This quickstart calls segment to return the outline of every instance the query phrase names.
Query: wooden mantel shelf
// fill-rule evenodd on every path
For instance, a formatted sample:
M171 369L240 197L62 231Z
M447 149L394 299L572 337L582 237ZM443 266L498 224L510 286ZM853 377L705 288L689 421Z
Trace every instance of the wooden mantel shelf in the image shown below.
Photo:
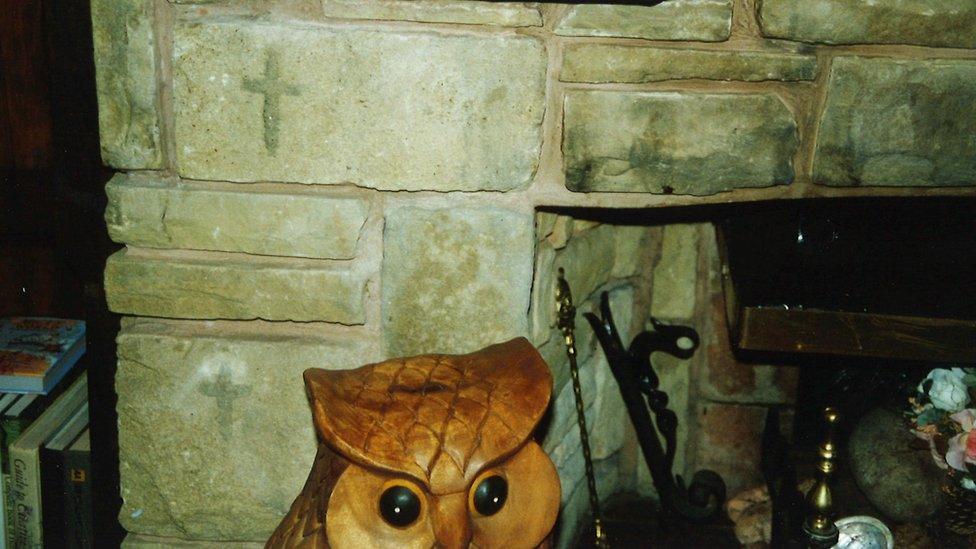
M776 204L731 214L719 223L719 245L730 339L739 350L880 358L930 362L976 364L976 238L976 202L968 199L905 198L897 199L860 198L805 201Z
M976 321L820 310L796 310L768 307L741 307L732 339L740 349L769 352L804 353L857 356L940 362L976 363Z

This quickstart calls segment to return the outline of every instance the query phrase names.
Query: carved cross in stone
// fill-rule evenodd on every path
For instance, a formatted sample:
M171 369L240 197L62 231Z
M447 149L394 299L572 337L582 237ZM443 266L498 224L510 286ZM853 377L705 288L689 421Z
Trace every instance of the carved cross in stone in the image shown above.
M297 96L300 90L295 86L281 81L279 52L272 50L267 53L263 78L255 79L244 77L243 82L243 90L264 95L263 108L262 114L264 127L264 141L267 151L274 156L278 146L278 139L280 127L280 103L282 95Z
M199 392L204 395L215 398L217 406L217 419L221 436L226 440L230 440L233 418L234 404L237 399L248 395L251 391L250 386L234 384L231 371L226 365L222 365L215 381L205 382L200 385Z

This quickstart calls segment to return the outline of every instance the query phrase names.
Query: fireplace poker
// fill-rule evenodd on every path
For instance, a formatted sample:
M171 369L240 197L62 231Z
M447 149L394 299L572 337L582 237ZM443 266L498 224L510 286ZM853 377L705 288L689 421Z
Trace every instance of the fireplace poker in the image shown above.
M577 353L575 339L575 323L576 309L574 305L570 288L564 277L564 269L559 267L556 291L556 299L558 326L563 336L568 356L575 399L578 426L585 465L585 470L591 510L593 516L595 535L595 544L597 548L609 548L603 525L589 440L577 360Z

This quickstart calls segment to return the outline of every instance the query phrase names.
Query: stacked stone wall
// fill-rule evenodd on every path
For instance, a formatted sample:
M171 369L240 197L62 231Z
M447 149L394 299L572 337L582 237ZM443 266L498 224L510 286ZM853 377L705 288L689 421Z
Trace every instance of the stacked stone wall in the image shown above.
M554 366L558 408L566 405L566 374L551 336L550 300L553 262L562 262L583 302L608 288L639 330L648 314L699 324L710 335L696 361L665 376L688 416L686 468L712 464L708 448L728 443L727 426L746 425L737 441L753 436L762 405L788 400L790 382L775 370L739 365L722 339L711 230L707 227L631 227L584 221L591 216L540 214L553 208L634 209L806 197L972 195L976 179L976 22L976 3L908 0L868 3L855 0L671 0L657 7L430 0L92 0L102 159L120 172L108 185L108 233L124 247L105 266L109 307L126 317L120 336L118 379L124 522L132 544L177 538L205 543L260 540L271 531L297 493L315 451L298 371L308 367L349 368L390 356L424 352L465 352L505 338L529 334ZM645 485L629 437L612 432L599 452L606 485ZM572 430L557 424L546 444L563 471L568 530L582 508ZM595 417L618 418L609 382L593 375ZM600 356L590 340L586 368L594 372Z

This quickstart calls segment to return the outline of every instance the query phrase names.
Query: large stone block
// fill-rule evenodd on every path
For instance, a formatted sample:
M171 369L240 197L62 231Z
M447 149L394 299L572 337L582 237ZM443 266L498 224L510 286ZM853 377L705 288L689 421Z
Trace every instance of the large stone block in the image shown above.
M723 41L729 37L731 28L732 0L671 0L656 6L578 5L571 7L565 17L556 25L555 34L570 36L602 36L625 37L665 40Z
M814 181L824 184L842 186L952 186L976 184L976 113L976 60L901 60L854 57L843 57L834 59L829 78L827 99L819 131L813 170Z
M976 47L976 3L969 1L888 0L880 2L859 0L819 0L815 2L798 2L794 0L762 0L759 14L762 31L767 36L807 42L839 44L879 43L894 44L910 44L970 48Z
M302 26L246 20L223 20L216 22L178 24L175 29L174 96L176 147L180 175L196 179L239 181L280 181L330 184L345 183L390 190L509 190L529 183L536 169L541 145L541 123L545 106L546 52L541 40L522 36L416 32L341 26Z
M573 91L565 97L563 149L565 154L566 185L572 191L641 192L707 195L742 187L762 187L790 183L793 179L792 157L797 146L796 124L790 111L774 94L726 94L686 92Z
M250 319L335 322L346 324L362 324L365 320L363 303L367 276L360 272L324 267L299 260L258 262L238 257L205 259L178 257L154 257L123 250L108 258L105 274L105 289L109 307L114 312L144 316L192 319Z
M564 61L560 76L561 81L574 82L603 83L612 82L637 83L678 79L738 80L747 81L782 80L787 81L812 80L817 74L817 61L814 55L783 51L738 51L625 46L609 44L585 43L570 43L564 49Z
M126 530L134 533L202 540L265 541L302 488L314 457L316 445L311 415L303 387L302 373L305 368L352 368L379 359L368 345L346 338L341 341L252 335L222 336L195 325L191 334L159 327L157 322L142 321L125 325L118 339L118 366L116 384L118 396L120 463L123 504L120 519Z
M109 201L105 216L110 236L117 242L147 247L210 250L268 255L334 259L349 259L355 257L361 230L366 221L367 207L361 199L320 196L298 192L259 193L225 187L208 188L190 184L178 184L156 178L118 174L107 184L106 189Z
M156 69L156 39L153 24L154 3L150 0L92 0L91 8L102 160L108 165L122 169L139 169L158 168L162 166L159 118L156 95L157 86Z
M528 315L534 247L532 215L494 208L457 208L433 210L402 206L389 212L386 219L382 303L384 330L391 355L406 355L439 352L452 353L473 351L485 345L528 334Z
M381 2L364 2L360 0L322 0L322 8L325 15L329 17L356 19L397 20L437 23L450 23L517 27L542 26L542 17L538 9L521 3L488 2L464 0L460 1L452 0L388 0Z

